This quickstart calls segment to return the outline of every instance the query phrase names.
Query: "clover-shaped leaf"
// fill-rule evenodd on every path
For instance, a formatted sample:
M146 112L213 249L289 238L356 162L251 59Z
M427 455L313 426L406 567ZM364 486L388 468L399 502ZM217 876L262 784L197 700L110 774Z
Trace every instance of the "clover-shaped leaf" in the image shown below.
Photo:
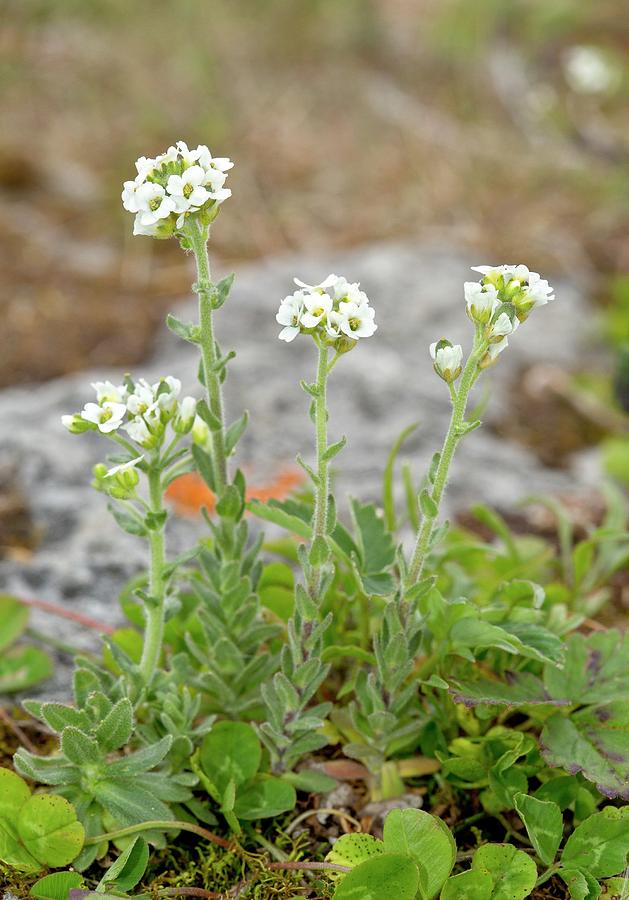
M416 863L419 872L422 896L426 900L436 896L452 870L456 855L456 845L449 829L442 820L422 810L409 808L391 810L385 819L384 828L384 848L386 853L407 855Z
M28 787L19 776L7 769L0 769L0 859L20 870L33 872L45 867L60 867L69 864L82 850L85 835L82 824L78 822L74 808L66 799L53 794L37 794L32 797Z
M419 873L416 865L410 857L402 855L384 854L365 860L344 877L334 893L334 900L381 900L385 897L390 897L396 900L414 900L419 887Z

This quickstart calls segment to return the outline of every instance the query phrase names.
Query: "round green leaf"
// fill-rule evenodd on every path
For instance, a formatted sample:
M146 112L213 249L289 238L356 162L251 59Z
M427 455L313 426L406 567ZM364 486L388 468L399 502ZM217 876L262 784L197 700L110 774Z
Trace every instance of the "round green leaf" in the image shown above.
M31 646L16 646L3 653L0 662L0 695L24 690L50 677L53 671L53 663L49 656L41 649Z
M385 854L367 860L359 865L344 877L333 895L335 900L383 900L383 898L395 898L395 900L414 900L419 887L419 872L416 865L409 857L401 855Z
M489 874L471 869L458 875L449 877L441 891L440 900L490 900L493 887L493 879Z
M369 834L354 833L342 835L335 843L333 847L326 857L326 861L339 865L354 868L366 860L385 853L384 843Z
M408 808L391 810L385 819L383 836L385 852L409 856L418 865L421 879L422 894L429 900L437 894L448 877L454 865L456 854L456 845L448 827L442 820L422 810Z
M16 822L19 811L30 798L31 794L30 789L24 780L11 770L4 768L0 768L0 820L6 819L10 822Z
M200 759L203 769L218 791L220 800L231 780L238 786L252 779L258 770L261 759L261 745L254 729L247 723L222 721L214 725L210 733L206 735L201 748Z
M81 888L83 885L83 878L79 873L65 871L47 875L35 883L32 887L30 893L36 900L67 900L70 891L74 888Z
M72 862L82 849L85 835L83 825L77 821L75 809L65 798L52 794L39 794L30 798L20 811L17 824L18 835L26 848L42 865L53 867L62 867Z
M14 642L25 630L29 619L29 609L25 604L21 603L15 598L9 595L0 595L0 650L4 649Z
M525 853L508 844L487 844L476 850L472 863L472 871L488 874L493 879L494 887L492 894L492 900L522 900L530 894L537 879L537 868L533 860Z
M268 818L293 809L296 804L296 795L294 787L283 779L270 776L262 775L248 786L237 791L233 811L238 819L252 820L262 818Z
M629 850L629 806L618 809L614 807L607 807L601 811L592 815L578 826L567 840L561 859L564 867L587 870L596 878L605 878L619 874L625 867L627 854Z

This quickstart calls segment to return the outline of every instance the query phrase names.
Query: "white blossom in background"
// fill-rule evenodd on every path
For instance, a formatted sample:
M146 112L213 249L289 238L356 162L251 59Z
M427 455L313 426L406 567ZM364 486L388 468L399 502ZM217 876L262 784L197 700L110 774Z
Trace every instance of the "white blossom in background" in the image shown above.
M190 149L185 142L180 141L155 158L141 157L136 161L137 174L135 179L124 182L121 198L124 208L135 215L134 234L165 238L184 228L188 217L197 214L203 224L208 225L217 215L220 205L231 195L231 191L224 187L228 172L234 165L227 157L213 157L207 145L200 145L194 150Z
M566 80L571 89L577 93L588 94L595 94L608 93L618 87L622 77L618 67L612 64L604 52L595 46L587 45L579 45L568 49L563 56L563 67Z
M450 383L456 380L461 372L463 352L461 345L452 345L448 340L441 340L430 345L430 355L433 360L436 373L445 381Z
M375 311L370 305L369 299L358 283L350 283L345 277L331 274L318 284L309 284L297 278L293 279L299 289L282 300L275 319L283 327L278 336L282 340L290 342L301 333L314 334L328 343L336 347L339 352L351 348L359 339L372 336L376 332Z

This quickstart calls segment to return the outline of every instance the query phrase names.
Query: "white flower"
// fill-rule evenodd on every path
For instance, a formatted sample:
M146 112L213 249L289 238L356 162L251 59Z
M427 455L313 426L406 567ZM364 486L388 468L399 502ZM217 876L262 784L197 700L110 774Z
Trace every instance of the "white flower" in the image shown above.
M143 417L141 416L137 416L125 425L125 429L131 439L144 446L149 445L152 441L152 435Z
M332 299L327 293L312 293L304 292L304 304L305 310L301 316L301 323L304 328L314 328L325 318L332 308Z
M176 405L176 400L181 391L181 381L173 376L168 376L159 382L155 383L152 388L159 409L168 413L172 412Z
M102 433L110 433L118 429L122 424L127 408L125 404L111 401L106 401L101 405L94 403L87 403L80 414L83 419L96 425Z
M462 349L461 345L453 345L446 341L433 342L430 346L430 353L434 363L434 367L437 374L447 382L454 382L460 373L462 362Z
M474 321L481 324L486 324L491 318L499 302L496 287L492 284L483 285L479 282L464 282L464 293L469 317Z
M105 401L109 401L119 403L125 403L128 395L128 390L124 385L116 386L111 381L104 381L102 382L95 382L91 384L97 395L97 401L100 405Z
M122 473L132 469L145 458L141 455L136 458L124 463L115 466L111 468L105 473L103 477L113 477L120 473Z
M340 313L335 310L331 310L328 314L325 326L326 333L333 338L338 338L341 334L341 325L344 320Z
M176 212L182 212L192 207L200 207L210 199L210 193L205 186L207 179L207 175L204 169L198 165L192 165L180 175L174 174L170 175L167 184L166 189L177 205Z
M173 428L176 433L184 434L192 429L196 413L197 403L195 398L191 396L184 397L179 405L178 413L173 422Z
M334 274L330 274L319 284L315 285L308 284L295 277L293 280L296 285L311 292L324 292L326 288L331 286L339 280L339 277Z
M526 301L533 302L533 306L538 306L545 305L551 300L555 300L553 290L548 281L544 279L536 272L530 272L529 277Z
M343 300L352 301L360 305L369 303L368 297L364 291L360 290L360 283L350 283L343 276L337 278L336 282L332 285L334 299L339 301Z
M139 176L134 181L125 181L123 185L123 190L121 197L124 209L130 212L135 213L139 212L139 208L137 196L137 189L144 183L144 179Z
M512 334L520 324L518 318L511 319L507 313L503 312L498 317L494 323L492 323L491 328L490 340L501 339L506 336Z
M229 158L223 157L214 158L206 145L199 145L193 153L200 166L209 171L212 169L221 172L226 172L232 168L234 164Z
M157 160L153 158L149 158L142 156L137 159L135 164L138 175L136 179L136 183L142 183L153 170L156 166Z
M192 439L194 443L202 447L206 446L208 444L210 437L210 432L209 427L205 421L197 414L194 419L191 432Z
M563 63L565 75L569 85L575 92L591 94L608 92L618 86L621 79L621 75L618 69L613 66L598 47L582 45L570 48L565 55Z
M486 277L490 276L494 277L502 275L506 284L510 279L516 279L523 283L528 282L529 270L525 265L507 265L492 266L486 265L471 267L473 271L477 271Z
M155 402L155 389L144 379L139 379L135 384L133 393L127 398L127 407L132 416L142 415L154 406Z
M300 290L284 298L281 303L278 311L276 315L276 321L284 327L278 336L280 340L288 342L292 341L300 332L300 322L304 306L304 301L306 294L305 290Z
M166 195L165 189L161 185L151 182L146 182L138 187L135 193L135 198L138 206L139 224L143 226L154 225L160 220L169 216L177 208L174 200Z
M486 354L480 364L480 368L486 368L495 362L502 351L508 347L508 338L505 336L502 340L490 344Z
M339 303L340 327L341 331L351 338L356 339L372 336L378 328L374 321L375 315L375 310L368 305L368 302L357 303L353 301L343 301Z

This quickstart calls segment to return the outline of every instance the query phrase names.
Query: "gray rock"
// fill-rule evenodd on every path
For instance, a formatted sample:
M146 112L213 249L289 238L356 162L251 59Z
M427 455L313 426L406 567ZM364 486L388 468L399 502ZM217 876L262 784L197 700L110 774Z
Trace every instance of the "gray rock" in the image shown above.
M340 497L348 493L378 500L382 470L391 445L401 429L416 419L421 424L403 451L419 477L442 440L449 416L447 388L433 373L427 345L443 336L469 347L472 331L464 311L462 284L475 260L437 247L396 244L373 246L320 259L286 256L241 267L229 303L217 314L217 332L224 350L237 349L238 355L229 368L225 403L231 420L247 406L252 423L240 446L240 462L258 483L302 453L306 459L312 457L313 435L307 413L308 399L299 386L300 378L315 378L315 350L304 338L287 345L277 340L278 327L274 317L280 299L293 289L292 276L318 282L331 270L361 281L377 311L378 333L338 362L330 382L330 439L348 435L348 448L336 459ZM78 410L91 397L90 380L121 377L121 372L98 371L62 378L43 385L13 388L0 393L0 465L15 469L43 540L29 563L7 560L0 564L0 589L59 603L113 625L123 624L117 597L126 580L146 564L144 542L120 532L107 514L105 500L89 488L91 467L110 448L96 435L71 436L59 424L62 413ZM481 429L464 441L452 470L447 503L449 511L479 501L508 506L526 493L559 491L575 485L573 473L544 469L528 451L494 436L489 429ZM567 365L587 352L587 304L573 284L557 283L557 301L537 312L518 332L492 372L494 391L485 419L498 415L508 402L505 385L522 366L545 360ZM197 358L193 349L164 330L158 341L153 359L138 373L153 378L169 373L181 377L187 391L196 391ZM35 612L34 625L83 648L94 646L94 635L65 621ZM181 519L168 528L171 552L192 542L202 526ZM67 665L44 690L56 696L67 691ZM195 302L183 301L175 310L184 319L195 318ZM581 480L593 467L579 469Z

